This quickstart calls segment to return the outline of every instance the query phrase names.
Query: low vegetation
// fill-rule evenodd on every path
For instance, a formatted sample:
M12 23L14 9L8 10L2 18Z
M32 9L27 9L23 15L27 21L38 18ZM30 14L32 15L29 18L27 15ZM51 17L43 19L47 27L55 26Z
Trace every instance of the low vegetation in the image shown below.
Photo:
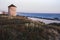
M59 39L60 35L59 37L60 31L60 27L51 25L46 25L45 23L38 21L34 21L30 20L26 17L20 17L22 16L17 17L19 16L14 17L2 16L0 16L0 40L55 40Z
M60 23L50 23L49 25L60 26Z

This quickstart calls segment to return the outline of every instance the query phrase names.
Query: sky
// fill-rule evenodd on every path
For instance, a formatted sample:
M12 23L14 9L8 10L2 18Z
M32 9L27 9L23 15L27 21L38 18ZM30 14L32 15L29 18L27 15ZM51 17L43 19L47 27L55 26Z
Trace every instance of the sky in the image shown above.
M0 0L0 11L8 11L8 6L11 4L13 4L17 6L17 12L21 12L34 13L60 13L60 0Z

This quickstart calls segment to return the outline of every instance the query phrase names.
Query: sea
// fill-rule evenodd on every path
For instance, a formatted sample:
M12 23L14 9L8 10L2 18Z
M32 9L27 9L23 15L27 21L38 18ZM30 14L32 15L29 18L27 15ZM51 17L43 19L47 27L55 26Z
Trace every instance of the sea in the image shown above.
M60 19L60 14L58 13L17 13L17 15L22 16L32 17L43 18L52 18L50 19L56 18Z
M25 16L29 18L29 19L36 20L43 22L46 24L53 23L60 23L60 14L58 13L19 13L18 11L17 15L20 16ZM49 20L46 20L47 19ZM51 20L52 19L54 20Z

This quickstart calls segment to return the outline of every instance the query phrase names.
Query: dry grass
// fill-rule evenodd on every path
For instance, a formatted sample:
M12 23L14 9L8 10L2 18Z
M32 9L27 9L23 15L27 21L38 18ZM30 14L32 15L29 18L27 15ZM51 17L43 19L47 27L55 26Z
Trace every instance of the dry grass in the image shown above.
M54 38L55 35L57 35L52 32L54 29L55 32L55 28L56 28L58 33L60 30L58 32L58 27L53 27L48 25L43 24L45 23L40 22L36 21L38 22L34 22L24 17L23 16L23 20L21 16L20 18L14 17L13 19L5 17L0 17L0 40L49 40L49 36L52 36L50 37ZM24 25L27 23L28 24L28 28L27 25ZM34 24L34 28L33 25L32 24ZM36 26L37 25L39 26ZM59 28L60 28L60 27L59 26ZM53 29L53 30L52 30L52 29Z

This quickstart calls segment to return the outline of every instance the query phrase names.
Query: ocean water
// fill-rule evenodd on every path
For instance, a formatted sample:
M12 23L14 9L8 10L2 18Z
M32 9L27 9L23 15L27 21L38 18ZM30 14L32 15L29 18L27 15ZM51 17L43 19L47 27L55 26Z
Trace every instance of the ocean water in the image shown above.
M57 14L51 13L17 13L17 15L24 16L33 17L37 17L48 18L56 18L60 19L60 14L55 13Z

